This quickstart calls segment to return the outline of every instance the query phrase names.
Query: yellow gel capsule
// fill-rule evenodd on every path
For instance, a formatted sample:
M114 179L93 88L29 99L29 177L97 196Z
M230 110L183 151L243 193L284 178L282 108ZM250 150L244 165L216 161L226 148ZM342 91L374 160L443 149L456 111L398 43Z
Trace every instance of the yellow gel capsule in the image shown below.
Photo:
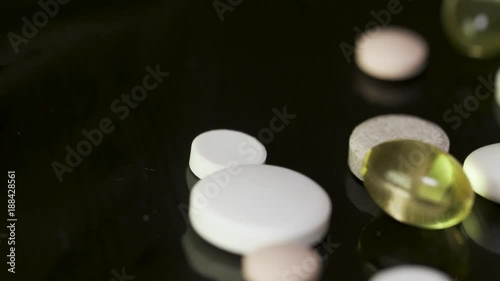
M464 54L471 57L482 59L495 57L500 55L500 40L498 40L500 33L500 25L498 19L500 16L500 0L444 0L442 3L442 21L445 33L455 47Z
M473 205L475 195L460 163L447 153L429 144L412 140L395 140L380 144L370 149L366 154L361 172L366 189L374 201L389 215L400 222L427 229L441 229L450 227L459 223L468 216Z

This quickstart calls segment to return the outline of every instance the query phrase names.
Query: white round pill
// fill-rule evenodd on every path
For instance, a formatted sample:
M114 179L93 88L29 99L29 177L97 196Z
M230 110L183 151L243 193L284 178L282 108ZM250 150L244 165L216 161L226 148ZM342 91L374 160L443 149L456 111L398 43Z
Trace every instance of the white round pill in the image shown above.
M242 258L242 270L245 280L252 281L265 281L288 280L315 281L319 278L321 270L321 259L315 250L309 247L299 244L291 244L275 245L262 248L250 253Z
M474 191L478 194L485 198L495 202L500 203L500 157L500 142L482 147L474 151L468 156L464 162L463 168L469 180Z
M245 254L266 245L293 242L309 245L319 242L328 231L331 211L331 202L326 192L316 183L307 177L297 172L285 168L268 165L244 165L220 171L200 180L192 189L190 197L189 215L191 224L197 233L208 242L226 251L238 254Z
M424 38L415 32L405 28L397 27L384 27L373 30L369 30L362 34L356 43L355 54L355 60L359 68L367 74L379 79L388 80L405 80L414 77L422 72L426 66L429 49L428 45Z
M377 116L364 121L356 127L354 129L350 136L349 142L348 165L353 174L362 181L361 172L362 164L367 151L373 147L384 142L400 139L418 140L435 146L440 149L447 152L450 144L447 134L437 125L429 121L411 115L392 114Z
M403 265L390 268L377 272L369 281L451 281L452 279L448 276L440 271L429 267L416 265Z
M251 136L241 132L230 130L221 129L208 131L197 136L192 143L189 164L191 170L198 178L203 178L213 173L232 166L251 164L261 164L265 163L267 153L265 148L258 140Z

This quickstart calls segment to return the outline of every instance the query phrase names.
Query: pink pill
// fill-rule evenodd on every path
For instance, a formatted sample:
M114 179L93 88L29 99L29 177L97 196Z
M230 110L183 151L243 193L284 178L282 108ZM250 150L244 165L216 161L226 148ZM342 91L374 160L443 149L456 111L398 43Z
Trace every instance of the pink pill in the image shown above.
M290 280L315 281L319 279L321 270L321 259L315 250L304 245L291 243L289 244L275 245L261 248L244 256L242 262L242 268L244 279L248 281L269 281Z
M379 79L396 81L409 79L415 77L423 71L426 65L429 49L428 45L425 39L415 32L405 28L397 27L384 27L372 31L368 31L361 35L356 43L356 55L355 59L358 66L362 71L369 75Z

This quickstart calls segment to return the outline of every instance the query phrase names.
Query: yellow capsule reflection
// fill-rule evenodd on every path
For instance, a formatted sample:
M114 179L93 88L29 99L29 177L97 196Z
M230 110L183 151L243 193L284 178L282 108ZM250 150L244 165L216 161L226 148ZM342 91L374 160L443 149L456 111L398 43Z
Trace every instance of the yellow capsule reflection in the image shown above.
M358 253L361 257L365 269L369 275L380 270L394 266L409 264L418 264L432 267L440 270L448 274L455 280L466 280L469 274L471 258L470 252L465 238L457 226L441 230L437 230L417 229L413 227L399 223L385 214L373 220L364 227L361 233L358 243Z

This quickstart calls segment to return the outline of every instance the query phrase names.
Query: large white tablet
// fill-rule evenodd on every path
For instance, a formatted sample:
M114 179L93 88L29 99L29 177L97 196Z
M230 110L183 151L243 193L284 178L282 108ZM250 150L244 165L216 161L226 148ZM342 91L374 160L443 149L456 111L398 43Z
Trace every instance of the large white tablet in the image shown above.
M313 245L321 240L328 231L331 212L331 202L326 192L315 182L302 174L285 168L268 165L244 165L236 168L223 170L202 179L192 189L190 198L189 215L192 226L199 235L210 243L224 250L238 254L244 254L267 245L294 242L306 245Z

